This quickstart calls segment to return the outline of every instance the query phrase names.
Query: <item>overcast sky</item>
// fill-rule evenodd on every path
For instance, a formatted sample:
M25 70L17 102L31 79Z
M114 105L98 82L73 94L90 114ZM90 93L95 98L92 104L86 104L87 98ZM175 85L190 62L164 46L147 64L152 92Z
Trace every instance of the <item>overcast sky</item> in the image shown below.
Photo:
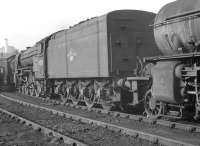
M0 47L4 45L4 38L8 38L9 44L21 50L28 46L34 46L35 42L52 33L61 29L68 28L68 27L88 18L102 15L110 11L122 9L132 9L143 10L157 13L161 7L170 2L175 0L0 0Z

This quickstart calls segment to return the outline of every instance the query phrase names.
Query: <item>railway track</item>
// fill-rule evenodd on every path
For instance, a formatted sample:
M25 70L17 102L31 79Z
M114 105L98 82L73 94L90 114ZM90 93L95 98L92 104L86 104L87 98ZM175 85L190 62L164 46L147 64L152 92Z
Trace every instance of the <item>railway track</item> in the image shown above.
M100 121L95 120L93 119L87 118L80 116L72 114L71 114L57 110L42 106L34 104L17 99L14 99L10 97L4 95L0 95L3 97L11 101L13 101L24 105L33 107L41 109L52 112L52 113L69 118L74 120L84 122L82 123L87 123L96 125L112 130L116 132L120 132L122 134L131 136L137 138L141 138L150 141L155 144L156 143L167 145L183 145L187 146L192 145L199 145L200 143L200 141L197 140L195 144L184 142L184 140L182 141L157 135L149 133L142 131L131 129L117 125L118 124L112 124ZM115 113L111 114L114 115L116 117L120 116L124 117L125 114L115 112ZM103 112L109 114L110 114L109 112L101 110L101 112ZM82 109L84 108L80 106L78 107L78 106L74 108L83 108ZM138 120L141 121L141 119L139 116ZM100 112L99 108L96 112ZM89 109L92 110L92 111L97 109ZM128 118L131 118L132 115L128 117ZM56 103L58 104L57 100ZM87 110L85 107L84 109ZM136 120L135 118L132 119ZM190 130L189 130L187 131L192 131ZM193 130L192 130L193 132L195 131ZM125 116L126 117L127 119L127 116Z
M149 123L152 124L157 124L163 126L170 127L172 129L177 129L184 130L190 132L195 132L200 133L200 124L195 125L187 122L186 124L184 123L177 122L168 120L158 119L151 119L144 116L138 115L130 114L114 111L108 111L103 109L97 108L89 108L85 106L77 105L73 105L68 103L64 104L61 102L57 100L52 100L48 98L45 98L32 96L31 97L40 99L41 100L44 102L56 104L60 105L67 106L78 109L87 110L91 112L95 112L105 114L109 114L110 116L117 117L126 118L132 120Z
M47 146L69 146L71 145L66 144L62 141L61 141L57 138L51 135L46 135L37 129L35 131L29 124L28 126L24 124L24 122L18 120L14 117L3 112L0 112L0 146L35 146L40 145Z
M84 123L80 120L81 121L72 119L75 117L69 118L67 118L58 114L55 114L49 111L42 109L29 106L25 106L15 102L7 100L8 99L0 99L1 107L2 108L4 108L10 112L35 122L41 125L54 130L64 135L69 135L73 138L79 139L78 140L93 146L101 146L99 145L109 146L113 145L118 146L124 145L129 146L136 145L134 146L145 145L152 145L150 142L138 139L135 139L130 136L124 136L117 132L113 132L113 131L94 124L90 124Z
M24 118L16 114L10 112L2 108L0 108L0 112L5 114L7 115L14 120L16 120L18 122L26 125L33 128L35 130L37 130L49 136L51 136L55 137L61 141L62 141L67 144L75 146L88 146L88 145L78 141L79 140L76 140L62 134L50 129L43 126L34 122Z

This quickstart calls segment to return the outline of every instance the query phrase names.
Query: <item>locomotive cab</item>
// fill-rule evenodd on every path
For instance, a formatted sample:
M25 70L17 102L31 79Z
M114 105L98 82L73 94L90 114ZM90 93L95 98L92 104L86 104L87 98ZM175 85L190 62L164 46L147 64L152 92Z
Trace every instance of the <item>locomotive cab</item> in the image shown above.
M131 76L135 75L135 76L140 74L143 67L142 61L142 57L152 56L155 55L159 55L160 53L155 44L153 40L153 33L151 27L148 26L151 24L155 16L155 13L148 13L143 11L131 10L126 10L120 11L115 11L108 13L107 18L107 31L108 29L107 35L108 39L109 67L110 76ZM144 22L145 19L145 24Z

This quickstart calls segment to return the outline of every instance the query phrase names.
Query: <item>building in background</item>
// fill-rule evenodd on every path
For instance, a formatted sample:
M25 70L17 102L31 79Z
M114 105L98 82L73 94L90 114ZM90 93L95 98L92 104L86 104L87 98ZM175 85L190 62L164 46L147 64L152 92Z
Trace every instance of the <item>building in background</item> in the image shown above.
M9 45L8 43L8 39L5 39L5 45L4 46L0 48L0 58L8 58L18 53L18 50L14 47Z
M9 45L8 43L8 39L5 39L5 45L2 47L0 47L0 87L5 86L10 83L11 79L13 75L13 73L11 73L11 70L8 62L12 61L15 57L15 56L18 52L18 50L14 47Z

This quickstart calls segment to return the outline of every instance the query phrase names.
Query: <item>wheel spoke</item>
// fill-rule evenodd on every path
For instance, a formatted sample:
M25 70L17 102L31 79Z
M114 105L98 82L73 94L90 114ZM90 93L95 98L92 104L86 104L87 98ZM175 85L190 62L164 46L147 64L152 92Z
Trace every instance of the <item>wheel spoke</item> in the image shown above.
M145 104L144 102L145 106L145 111L150 118L158 118L160 116L162 108L161 103L162 102L156 101L155 100L151 93L151 90L149 90L146 92L145 99Z
M84 100L88 108L89 107L90 108L94 106L95 100L95 92L93 88L91 89L86 89L86 94L84 96Z
M73 104L77 105L79 101L79 92L77 87L71 87L73 88L69 91L71 92L69 93Z

